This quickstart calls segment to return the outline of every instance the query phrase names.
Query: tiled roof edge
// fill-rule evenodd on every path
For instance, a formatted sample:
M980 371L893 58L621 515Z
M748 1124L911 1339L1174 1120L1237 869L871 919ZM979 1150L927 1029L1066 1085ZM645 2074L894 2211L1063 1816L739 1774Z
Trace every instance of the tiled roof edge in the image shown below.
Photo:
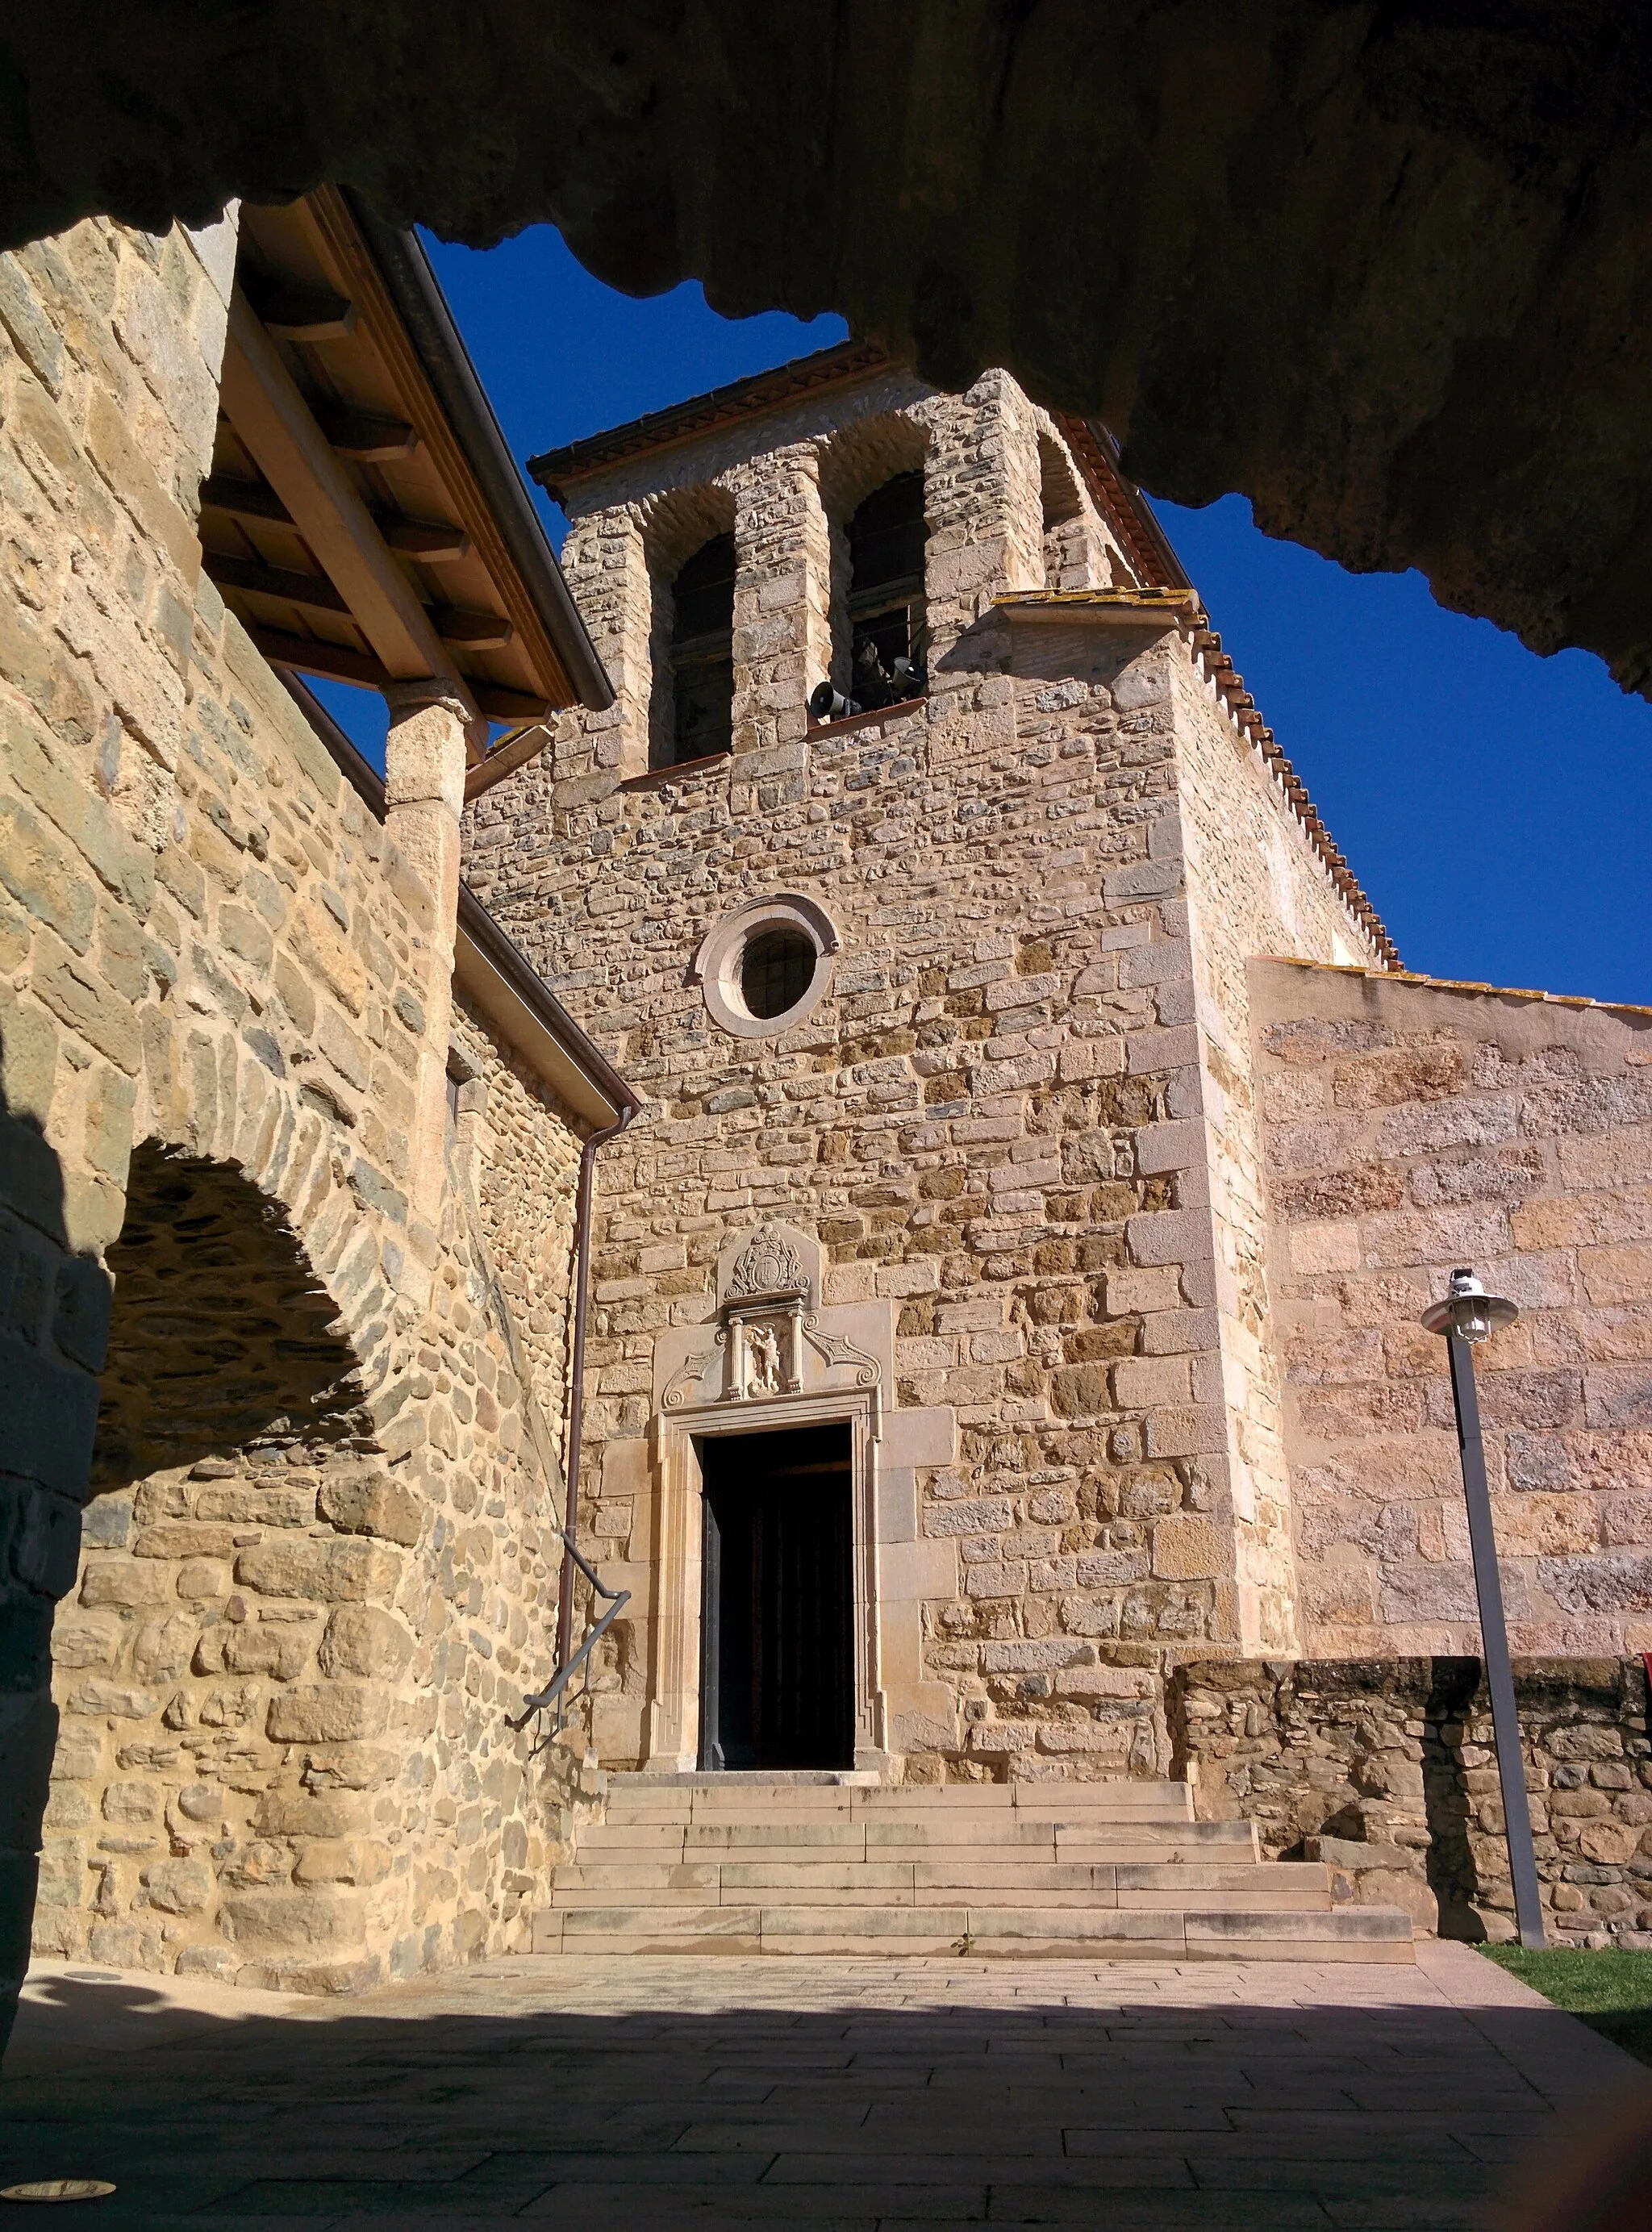
M530 457L527 469L554 502L562 502L562 491L622 461L698 438L719 426L779 408L801 396L846 384L897 365L877 344L851 340L590 436Z
M1421 988L1481 995L1499 998L1652 1018L1652 1006L1597 999L1589 996L1562 995L1544 989L1502 986L1482 981L1447 979L1403 969L1373 970L1358 964L1338 964L1296 956L1261 955L1254 957L1279 965L1366 978L1380 983L1398 983Z

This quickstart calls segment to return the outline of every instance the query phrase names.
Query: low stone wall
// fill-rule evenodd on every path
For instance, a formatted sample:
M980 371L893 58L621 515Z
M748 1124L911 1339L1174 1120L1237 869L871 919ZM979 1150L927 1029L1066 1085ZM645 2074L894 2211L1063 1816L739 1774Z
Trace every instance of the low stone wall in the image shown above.
M1176 1773L1190 1780L1200 1819L1254 1819L1268 1857L1324 1859L1338 1872L1341 1894L1364 1904L1405 1905L1422 1930L1501 1943L1513 1938L1513 1904L1487 1692L1479 1659L1436 1658L1382 1661L1194 1663L1177 1669L1169 1685L1168 1714ZM1652 1762L1646 1672L1639 1659L1517 1660L1516 1681L1545 1923L1555 1942L1652 1949Z

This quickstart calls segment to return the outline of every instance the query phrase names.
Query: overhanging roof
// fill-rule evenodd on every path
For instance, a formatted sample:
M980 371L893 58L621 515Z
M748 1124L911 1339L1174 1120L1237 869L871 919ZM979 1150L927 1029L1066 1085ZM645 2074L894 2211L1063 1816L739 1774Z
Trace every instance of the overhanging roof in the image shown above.
M417 236L381 225L340 189L325 187L282 208L244 206L212 473L202 489L201 534L205 568L272 665L383 689L396 682L437 678L471 710L478 750L490 723L526 725L572 704L599 710L613 701L609 685Z

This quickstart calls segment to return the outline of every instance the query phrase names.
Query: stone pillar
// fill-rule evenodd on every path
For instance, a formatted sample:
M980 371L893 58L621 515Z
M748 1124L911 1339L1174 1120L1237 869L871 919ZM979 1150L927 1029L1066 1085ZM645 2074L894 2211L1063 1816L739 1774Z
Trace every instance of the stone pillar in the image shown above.
M427 886L435 906L422 989L424 1024L420 1050L414 1131L409 1161L413 1215L431 1226L437 1223L444 1171L447 1108L447 1066L459 878L468 708L443 685L435 681L399 683L385 692L391 715L386 749L386 833Z
M561 566L601 661L615 689L615 702L606 712L593 713L575 709L563 716L558 729L556 769L558 780L581 779L603 771L631 779L645 772L650 765L654 595L642 524L635 507L621 505L574 521L562 553Z
M1007 374L989 370L961 398L949 398L932 419L933 445L925 483L930 550L926 577L931 691L963 686L963 676L948 677L945 655L987 613L996 595L1043 586L1042 518L1035 418L1031 406ZM985 637L971 637L979 646L969 665L978 671L996 655Z
M463 1179L474 1195L480 1196L483 1172L493 1155L493 1133L489 1121L489 1088L485 1080L473 1076L458 1083L457 1119L457 1161Z
M724 483L735 493L737 567L734 620L734 749L737 752L798 745L806 733L807 692L832 672L830 533L820 494L819 455L813 443L774 452L728 475Z

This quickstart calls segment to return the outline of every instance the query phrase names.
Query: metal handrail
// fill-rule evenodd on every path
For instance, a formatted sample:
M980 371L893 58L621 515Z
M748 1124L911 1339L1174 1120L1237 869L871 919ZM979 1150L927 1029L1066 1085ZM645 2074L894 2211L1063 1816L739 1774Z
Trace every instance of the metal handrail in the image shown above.
M556 1530L566 1551L564 1570L578 1568L607 1606L575 1651L572 1651L541 1691L525 1697L522 1715L506 1717L506 1726L518 1733L538 1714L556 1706L556 1725L536 1742L528 1755L534 1758L564 1725L567 1690L576 1675L586 1671L586 1695L589 1695L589 1663L595 1646L631 1600L631 1591L609 1589L574 1544L569 1528L573 1522L572 1481L563 1477L553 1442L533 1389L532 1379L507 1295L488 1247L480 1216L467 1183L463 1189L471 1210L472 1236L483 1266L484 1288L496 1315L522 1398L528 1444L553 1495L561 1486L569 1526ZM588 1140L582 1159L582 1191L586 1184L591 1147L625 1127L634 1110L627 1109L619 1124ZM561 1593L571 1613L571 1586ZM559 1645L562 1645L562 1620L559 1612ZM582 1339L576 1342L576 1358L582 1348ZM588 1233L588 1217L581 1221Z
M517 1717L507 1716L507 1727L519 1733L535 1715L556 1706L557 1715L554 1731L548 1731L536 1742L529 1757L536 1756L554 1734L563 1728L566 1694L570 1683L581 1670L587 1668L594 1647L631 1599L631 1591L610 1589L564 1532L561 1537L569 1558L590 1584L595 1594L607 1601L607 1608L588 1632L576 1651L560 1667L542 1691L525 1697L522 1713Z

